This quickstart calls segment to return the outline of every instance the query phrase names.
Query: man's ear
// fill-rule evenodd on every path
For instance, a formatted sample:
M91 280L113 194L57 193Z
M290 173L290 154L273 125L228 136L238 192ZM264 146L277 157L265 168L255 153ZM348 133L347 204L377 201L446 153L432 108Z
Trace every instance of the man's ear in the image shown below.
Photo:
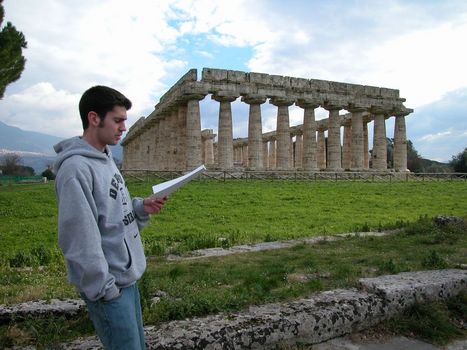
M100 119L99 115L95 112L94 111L90 111L88 114L88 119L89 125L94 127L98 127L99 123L100 123Z

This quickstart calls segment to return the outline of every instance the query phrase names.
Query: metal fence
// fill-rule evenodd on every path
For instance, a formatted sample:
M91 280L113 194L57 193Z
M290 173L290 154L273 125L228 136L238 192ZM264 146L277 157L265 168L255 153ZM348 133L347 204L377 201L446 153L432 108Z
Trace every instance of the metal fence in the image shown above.
M30 183L47 182L47 178L42 176L14 176L0 175L0 184L15 183Z
M302 180L309 181L353 181L376 182L399 182L403 181L408 182L441 181L467 181L467 173L409 173L387 172L330 172L326 171L318 172L294 171L252 171L248 170L240 171L220 171L210 170L203 173L199 176L199 180L216 180L220 181L235 180L289 180L298 181ZM165 181L175 178L184 174L182 171L157 171L141 169L139 170L126 170L122 171L127 180L146 181L157 179Z

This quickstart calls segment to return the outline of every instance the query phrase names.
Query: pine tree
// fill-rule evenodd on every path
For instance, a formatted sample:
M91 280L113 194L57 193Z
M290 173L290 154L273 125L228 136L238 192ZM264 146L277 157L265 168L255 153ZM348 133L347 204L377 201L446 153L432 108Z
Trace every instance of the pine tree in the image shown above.
M27 43L22 32L17 31L15 27L9 22L0 30L0 99L3 98L7 85L19 79L24 69L26 60L22 54L22 49L27 47ZM2 4L3 0L0 0L0 27L1 29L4 17L4 9Z

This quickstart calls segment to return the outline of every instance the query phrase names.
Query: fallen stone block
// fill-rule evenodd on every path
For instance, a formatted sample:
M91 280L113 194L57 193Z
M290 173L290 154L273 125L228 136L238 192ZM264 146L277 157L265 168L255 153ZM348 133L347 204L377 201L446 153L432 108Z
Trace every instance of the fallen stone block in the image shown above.
M77 299L67 299L63 300L53 299L49 301L44 300L27 302L10 306L6 305L0 305L0 322L7 322L14 317L22 317L31 316L38 317L48 315L58 315L73 316L85 310L85 304L83 300Z
M440 270L409 272L405 272L395 275L390 275L373 278L363 278L358 281L363 289L371 293L375 293L385 299L391 306L400 311L417 302L426 302L449 298L458 294L462 290L467 290L467 271L458 269L449 269L447 270Z

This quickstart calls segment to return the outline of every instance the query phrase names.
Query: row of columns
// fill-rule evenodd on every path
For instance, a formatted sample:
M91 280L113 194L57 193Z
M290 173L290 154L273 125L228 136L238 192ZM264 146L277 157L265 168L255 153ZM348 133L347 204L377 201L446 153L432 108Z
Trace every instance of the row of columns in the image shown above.
M351 117L344 121L343 145L341 147L341 127L342 117L338 113L344 107L326 102L323 106L319 101L308 99L297 100L275 97L268 102L277 107L277 126L274 138L264 139L262 132L261 104L266 103L266 97L257 95L243 95L241 101L249 105L248 142L234 156L234 150L231 103L240 97L233 92L220 92L212 95L212 99L219 102L219 115L217 149L213 142L216 135L210 130L201 132L199 101L205 98L205 94L188 94L178 101L178 105L164 116L159 116L141 136L139 142L130 142L125 148L125 168L133 168L160 170L190 170L203 163L209 166L225 170L234 168L234 163L241 163L254 170L299 168L307 171L326 170L335 171L368 169L368 144L367 115L371 113L374 125L372 168L381 171L387 170L387 150L385 120L392 113L382 110L369 110L362 107L347 108L351 113ZM407 147L405 123L405 114L395 115L394 144L394 170L399 171L407 171ZM289 122L289 107L294 103L304 110L301 134L296 135L295 150L295 158ZM318 127L315 118L315 109L321 105L329 112L328 125ZM131 155L137 153L144 155L131 163ZM328 130L327 143L324 131Z
M301 133L297 133L294 150L290 132L288 108L292 103L283 99L272 99L271 103L278 107L276 137L263 141L262 151L267 154L262 157L258 147L251 147L250 140L256 136L250 130L258 127L251 122L257 123L258 117L251 118L251 105L250 108L249 133L247 145L249 152L257 155L249 156L247 163L236 158L237 162L254 169L285 169L296 168L313 171L322 170L340 171L345 169L358 171L369 169L368 129L367 124L370 120L367 111L362 108L351 109L351 117L344 122L343 144L341 147L341 117L338 112L341 108L331 105L324 107L329 111L328 126L317 128L315 117L315 109L320 105L309 101L299 100L296 104L304 110L304 120ZM374 122L374 130L372 160L372 169L382 171L387 170L387 146L385 120L387 116L380 110L374 110L372 115ZM407 171L407 147L405 123L405 115L395 116L394 143L394 169L398 171ZM263 163L258 162L252 163L251 159L262 159ZM325 135L326 129L328 132L327 143Z

